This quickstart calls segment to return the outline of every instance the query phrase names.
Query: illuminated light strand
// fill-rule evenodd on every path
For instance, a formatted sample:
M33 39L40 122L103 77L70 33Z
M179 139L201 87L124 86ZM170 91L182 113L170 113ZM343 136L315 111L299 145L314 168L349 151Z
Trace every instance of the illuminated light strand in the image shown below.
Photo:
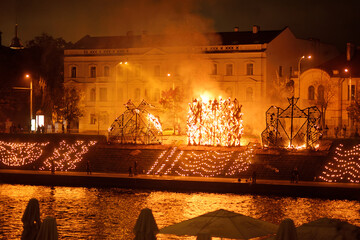
M219 100L216 99L208 101L203 99L196 99L191 103L189 105L187 125L187 129L188 143L191 145L203 145L240 146L240 142L243 131L243 122L242 118L241 107L238 103L237 100L231 101L230 98L226 100L219 98Z
M245 171L248 169L254 156L253 151L254 151L251 147L250 149L246 149L246 151L245 152L241 152L239 153L237 158L234 160L233 164L225 173L225 175L233 176Z
M157 158L155 162L152 166L147 172L147 174L149 174L153 173L154 169L155 169L160 161L168 151L169 150L165 150L163 151L162 151L158 158Z
M335 148L335 154L332 160L327 163L324 167L323 172L317 178L327 182L343 182L360 183L360 144L355 145L349 150L345 150L343 145L341 144Z
M44 161L44 166L41 167L40 170L50 170L52 167L52 162L54 165L54 169L57 171L66 171L76 169L78 163L82 161L83 155L87 153L90 147L96 144L97 141L93 141L87 142L79 140L73 144L69 144L64 140L60 142L59 147L54 149L53 155Z
M26 142L20 143L8 142L0 141L0 157L1 161L4 165L11 166L23 166L32 163L38 159L42 154L45 146L49 144L49 142L42 143L38 143Z
M161 165L155 173L156 174L162 174L160 173L164 172L164 168L170 163L170 160L176 151L177 149L177 147L173 147L170 152L170 154L168 154L166 158L161 164Z

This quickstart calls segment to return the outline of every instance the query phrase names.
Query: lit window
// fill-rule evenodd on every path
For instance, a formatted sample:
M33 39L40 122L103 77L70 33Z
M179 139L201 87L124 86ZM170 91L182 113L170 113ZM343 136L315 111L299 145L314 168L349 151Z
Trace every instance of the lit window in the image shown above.
M72 67L71 70L71 78L76 78L77 74L77 70L76 67Z
M248 63L247 66L246 71L246 75L253 75L253 64L252 63Z
M233 74L233 64L226 64L226 75L228 76L232 76Z
M106 77L110 76L110 70L109 66L105 66L104 69L104 76Z
M107 88L100 88L100 101L107 101Z
M350 91L350 85L348 85L348 100L350 100L350 93L351 95L351 100L355 100L355 85L351 85L351 94Z
M96 78L96 66L95 68L94 66L90 68L90 77L92 78Z
M90 101L94 102L95 100L96 102L96 92L95 88L92 88L90 91Z
M315 90L314 86L309 86L308 91L308 99L310 100L314 100L315 98Z

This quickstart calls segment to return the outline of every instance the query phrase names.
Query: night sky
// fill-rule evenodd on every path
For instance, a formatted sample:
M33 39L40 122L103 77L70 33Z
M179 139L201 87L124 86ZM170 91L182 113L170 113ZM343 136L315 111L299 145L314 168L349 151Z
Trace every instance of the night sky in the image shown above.
M159 0L0 0L0 29L3 33L2 38L3 45L8 46L14 34L14 28L16 21L19 25L19 36L23 43L45 32L55 37L61 37L68 41L75 42L87 34L93 36L101 36L124 35L129 31L139 34L144 30L151 34L168 33L186 31L197 31L202 32L217 31L221 32L232 31L235 26L239 27L241 31L248 31L252 29L252 25L259 25L261 30L278 30L288 26L298 38L314 38L319 39L323 42L336 44L341 50L345 49L346 42L351 42L360 45L360 0L264 0Z

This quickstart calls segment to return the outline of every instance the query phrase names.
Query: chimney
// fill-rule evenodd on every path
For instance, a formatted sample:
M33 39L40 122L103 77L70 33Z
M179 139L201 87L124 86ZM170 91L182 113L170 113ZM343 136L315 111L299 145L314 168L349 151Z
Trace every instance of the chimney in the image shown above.
M234 32L239 32L239 27L234 27Z
M352 58L354 54L354 45L351 43L347 43L346 50L346 57L347 61L350 61Z
M255 25L253 25L253 32L252 30L253 34L257 34L259 32L260 28L259 26Z

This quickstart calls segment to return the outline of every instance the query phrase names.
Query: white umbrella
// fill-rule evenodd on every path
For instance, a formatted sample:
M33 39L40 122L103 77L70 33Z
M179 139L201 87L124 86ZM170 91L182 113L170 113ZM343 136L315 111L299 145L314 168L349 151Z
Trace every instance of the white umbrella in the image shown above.
M58 236L56 219L53 217L47 216L41 225L39 232L37 236L36 240L58 240Z
M329 240L333 239L340 240L360 240L360 227L351 224L337 219L322 218L302 225L297 228L298 236L298 240L305 240L309 239L316 240Z
M297 229L296 231L295 225L292 219L288 219L288 218L282 221L280 225L276 235L274 238L276 240L298 240L297 233Z
M35 239L36 236L40 228L40 224L41 224L40 220L40 216L39 203L37 199L33 198L31 199L30 199L25 210L22 218L23 226L23 230L22 234L21 239Z
M221 209L216 211L208 213L164 228L160 230L160 234L172 234L180 236L186 235L191 236L196 236L203 233L208 234L213 237L240 239L249 239L251 238L267 236L271 234L275 234L278 228L277 225L236 213Z
M134 240L154 240L156 239L156 235L159 231L155 220L152 213L151 209L147 208L141 210L140 214L136 222L135 226L133 230L135 234L135 236Z

